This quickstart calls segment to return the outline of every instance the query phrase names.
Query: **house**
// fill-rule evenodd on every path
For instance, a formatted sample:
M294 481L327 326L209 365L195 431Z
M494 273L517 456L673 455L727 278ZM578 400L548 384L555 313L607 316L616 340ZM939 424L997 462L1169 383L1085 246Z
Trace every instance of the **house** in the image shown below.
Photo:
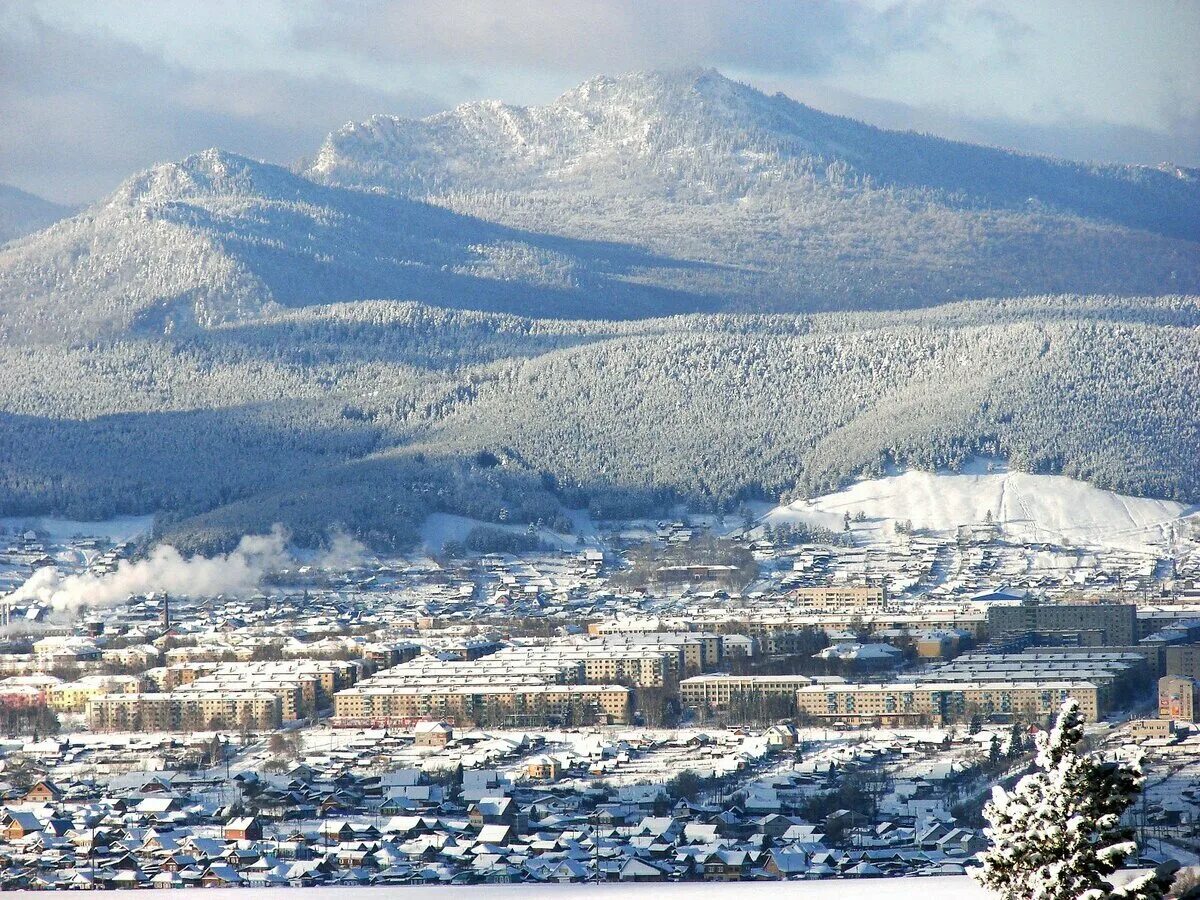
M484 798L471 805L468 811L468 818L472 826L479 827L486 824L505 824L510 825L516 823L517 808L511 798L502 797L494 798Z
M6 841L14 841L42 831L43 826L36 816L28 812L5 811L0 821L0 835Z
M417 724L414 733L414 745L422 747L443 748L449 743L453 736L452 726L445 722L422 722Z
M794 726L786 723L781 723L772 726L765 731L763 736L768 746L774 750L790 749L796 745L797 739L796 731Z
M237 817L227 822L224 827L224 837L226 841L261 840L263 835L262 826L256 818L251 816Z
M721 849L708 854L702 859L703 873L703 879L707 881L724 881L741 880L749 873L750 865L750 856L748 852L743 850Z
M52 803L60 801L63 796L63 790L51 782L43 779L35 783L26 793L23 798L25 802L38 803Z
M576 883L585 881L590 875L588 867L578 860L572 859L565 859L556 866L544 874L544 880L567 883Z
M232 866L225 864L216 864L208 867L204 872L200 880L200 885L207 888L222 887L233 887L243 883L243 878Z
M778 848L770 851L764 870L773 877L784 879L805 876L809 869L810 865L808 854L798 850L783 848Z
M515 834L511 826L503 824L488 824L481 827L477 837L479 844L506 846L514 840Z
M626 860L620 867L616 875L617 881L630 882L666 881L668 869L651 862L633 857Z
M530 760L527 764L526 771L527 777L533 780L546 780L553 781L559 778L561 770L561 766L558 760L548 755L540 755Z
M986 842L981 835L970 829L954 828L936 840L937 848L948 855L965 856L971 855L985 848Z

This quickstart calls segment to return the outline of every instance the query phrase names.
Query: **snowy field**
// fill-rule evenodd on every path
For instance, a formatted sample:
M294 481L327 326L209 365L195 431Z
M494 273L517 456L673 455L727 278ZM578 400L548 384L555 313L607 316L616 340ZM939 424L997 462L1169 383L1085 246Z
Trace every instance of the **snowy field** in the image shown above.
M576 900L581 897L602 900L689 900L741 900L747 898L794 897L804 900L853 900L858 897L885 900L982 900L993 896L962 875L925 878L868 879L802 882L682 883L605 884L591 885L520 885L427 886L278 889L235 889L228 895L237 900L261 900L265 897L278 897L281 891L291 892L307 900L379 900L384 897L401 897L413 900L518 900L527 896L539 900ZM107 891L105 896L133 895L145 897L146 891ZM43 892L13 891L10 896L45 897Z
M154 516L125 516L102 521L83 521L49 517L0 517L0 527L6 528L10 532L31 530L48 533L52 541L61 542L76 536L104 538L117 542L136 539L151 530Z
M862 537L884 539L892 532L884 526L895 520L911 520L913 527L950 535L961 525L984 524L989 514L1006 538L1034 543L1050 543L1144 551L1168 545L1175 535L1183 535L1191 524L1200 524L1200 508L1171 501L1127 496L1107 491L1065 476L1041 475L976 467L963 474L912 472L858 482L843 491L773 509L765 518L771 523L802 522L841 531L845 514L866 516L866 523L856 523L854 531Z

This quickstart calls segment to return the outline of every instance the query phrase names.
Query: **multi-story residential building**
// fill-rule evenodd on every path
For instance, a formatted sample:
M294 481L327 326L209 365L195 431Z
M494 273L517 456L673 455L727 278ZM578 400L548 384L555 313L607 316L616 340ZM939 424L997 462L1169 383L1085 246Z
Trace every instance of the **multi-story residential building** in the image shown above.
M1137 652L1126 652L1116 648L1032 648L1016 653L974 653L962 656L923 675L921 682L1005 681L1009 682L1048 681L1089 682L1097 687L1100 708L1109 709L1133 696L1141 694L1150 684L1152 673L1144 655Z
M193 694L185 691L156 694L105 694L93 696L88 702L87 713L89 728L94 731L185 731L215 727L228 729L247 727L256 730L274 729L280 727L282 720L279 698L271 693L251 690Z
M730 620L730 624L740 631L759 639L766 653L784 652L775 646L788 635L812 629L832 634L841 634L858 629L873 633L892 631L897 632L918 633L934 630L954 630L963 632L971 638L979 637L986 625L986 615L981 609L934 609L918 612L901 612L892 610L860 612L844 611L769 613Z
M1066 643L1095 646L1135 644L1139 636L1136 606L1131 604L1093 603L1072 603L1056 604L1036 602L1024 602L1011 605L993 604L987 608L987 626L989 637L996 642L1016 637L1027 636L1050 643Z
M1171 645L1165 648L1165 674L1200 679L1200 644L1194 643Z
M876 684L811 685L797 690L797 709L802 715L854 724L873 724L892 726L921 723L942 724L964 721L974 715L1041 721L1051 718L1067 698L1074 698L1087 718L1094 720L1104 713L1096 685L1087 682L1067 681L981 682L901 682Z
M1196 702L1200 682L1190 676L1168 675L1159 679L1158 684L1159 718L1187 722L1195 722Z
M363 722L404 723L424 719L436 719L461 724L473 722L510 720L519 724L547 724L553 721L580 723L590 721L599 724L627 724L631 719L630 689L616 685L545 684L525 685L498 684L494 685L435 686L373 685L365 683L339 693L335 698L335 719L344 725Z
M142 690L142 682L138 677L129 675L90 675L71 682L66 682L52 686L46 692L48 706L58 712L76 713L85 711L89 700L93 697L101 694L124 693L136 694Z
M791 700L798 689L816 683L844 683L844 679L837 677L812 677L801 675L734 675L716 673L696 676L681 681L679 685L680 700L685 706L701 708L718 709L727 707L735 701L767 697L785 697Z
M810 609L855 612L882 611L887 605L887 592L884 586L829 585L825 586L801 587L793 589L788 595L799 606Z

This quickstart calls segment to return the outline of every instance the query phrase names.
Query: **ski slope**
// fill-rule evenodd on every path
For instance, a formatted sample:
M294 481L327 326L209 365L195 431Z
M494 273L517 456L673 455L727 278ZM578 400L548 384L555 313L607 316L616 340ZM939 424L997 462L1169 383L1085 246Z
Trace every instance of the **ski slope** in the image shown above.
M910 520L914 528L951 534L960 526L993 522L1007 538L1020 541L1141 551L1163 548L1188 535L1192 525L1200 525L1200 508L1172 501L1121 495L1068 477L1009 471L977 470L962 474L915 471L859 482L839 492L774 508L764 518L772 524L804 522L841 531L847 513L853 518L862 512L868 521L855 527L856 532L882 531L887 522Z

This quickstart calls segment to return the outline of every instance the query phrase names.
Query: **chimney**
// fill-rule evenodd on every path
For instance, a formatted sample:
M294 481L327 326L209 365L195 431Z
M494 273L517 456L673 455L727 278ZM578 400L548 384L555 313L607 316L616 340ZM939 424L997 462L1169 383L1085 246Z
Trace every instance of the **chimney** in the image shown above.
M170 602L169 593L164 593L161 612L161 625L164 632L168 631L171 627L170 606Z

